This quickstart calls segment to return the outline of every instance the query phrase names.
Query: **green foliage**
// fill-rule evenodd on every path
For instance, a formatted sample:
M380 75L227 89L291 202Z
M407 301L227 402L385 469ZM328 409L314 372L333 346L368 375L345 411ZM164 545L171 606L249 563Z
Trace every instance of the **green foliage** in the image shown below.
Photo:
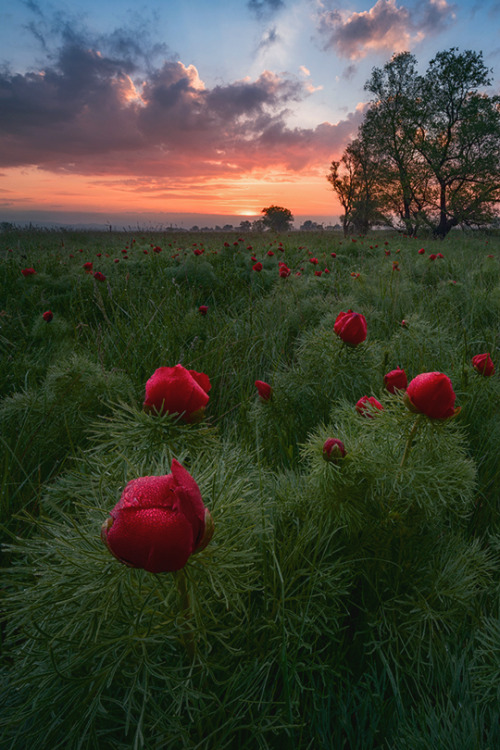
M6 232L0 238L0 321L1 523L4 536L0 681L0 746L14 750L170 748L324 749L427 748L490 750L498 744L500 506L498 374L486 379L472 369L471 357L489 350L498 371L499 243L496 236L450 234L441 242L380 234L346 238L325 231L272 235L173 235L140 236ZM100 540L100 528L130 479L168 473L174 457L193 475L216 524L213 540L178 573L155 575L119 564ZM204 421L195 425L142 411L145 383L157 367L178 364L208 374L212 387ZM461 411L453 420L435 421L408 411L400 394L387 394L383 375L401 365L410 379L422 372L441 371L451 378ZM339 311L360 311L367 319L367 340L353 348L344 344L332 330ZM324 461L322 447L329 436L341 439L348 453L336 462ZM373 396L385 407L364 418L354 407L362 395ZM259 400L254 380L266 380L274 390L270 401ZM90 260L107 278L99 283L81 267ZM34 266L37 275L23 278L21 268ZM49 324L41 316L48 308L55 314ZM255 273L253 257L262 262L264 270ZM280 260L291 272L280 278Z

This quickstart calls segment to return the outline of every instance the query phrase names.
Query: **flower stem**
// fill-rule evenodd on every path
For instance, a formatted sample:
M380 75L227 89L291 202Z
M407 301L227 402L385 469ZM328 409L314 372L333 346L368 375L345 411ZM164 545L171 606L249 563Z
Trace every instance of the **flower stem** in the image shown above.
M409 454L411 450L413 440L420 424L422 420L423 415L419 414L416 419L413 425L407 440L406 443L402 459L400 465L400 470L403 469Z
M182 569L173 573L174 578L179 596L181 614L184 628L183 629L182 641L190 660L193 661L196 653L196 645L193 628L191 623L192 617L192 613L191 602L185 573Z

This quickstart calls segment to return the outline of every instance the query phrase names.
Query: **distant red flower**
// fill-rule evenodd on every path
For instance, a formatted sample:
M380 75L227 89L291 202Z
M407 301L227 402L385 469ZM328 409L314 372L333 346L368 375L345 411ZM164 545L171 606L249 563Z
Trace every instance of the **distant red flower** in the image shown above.
M437 256L437 258L441 258L440 259L444 258L444 255L442 253L438 253Z
M204 305L200 305L198 309L200 314L204 316L206 315L208 311L208 307Z
M317 270L317 271L314 272L316 277L317 275L319 278L322 274L322 271Z
M207 374L185 369L180 363L172 367L161 367L156 370L146 383L145 398L143 405L144 410L150 412L177 414L182 415L182 420L189 423L200 421L204 416L205 408L209 400L208 392L212 386Z
M98 281L102 282L106 280L106 277L102 272L98 271L94 273L94 278Z
M379 410L383 410L382 404L374 397L362 396L364 397L360 398L356 404L355 409L359 414L368 418L373 418L373 413L370 413L375 409Z
M345 447L342 441L336 438L329 438L324 443L322 451L324 460L334 463L338 462L338 460L345 457L346 453Z
M34 268L30 267L29 268L25 268L21 270L22 275L25 277L31 276L32 275L36 275L36 272Z
M385 250L385 254L386 256L390 256L391 252L390 250Z
M399 264L399 262L397 261L393 261L392 264L392 270L395 271L400 271Z
M87 273L92 273L93 265L93 263L91 262L85 262L82 267L86 272Z
M422 255L425 254L425 250L426 249L422 248L418 250L418 254Z
M255 385L258 391L258 393L262 401L268 401L271 399L273 391L272 387L266 382L260 380L256 380Z
M158 246L154 246L152 249L154 250L152 251L158 254L158 253L162 252L162 248Z
M486 377L492 376L495 372L495 368L493 362L489 353L485 353L483 354L479 354L474 356L471 361L474 368L478 373Z
M201 249L198 248L194 249L194 255L199 256L203 254L204 250L205 249Z
M423 414L434 419L445 419L454 416L457 412L454 406L455 402L455 396L450 378L443 373L437 372L427 372L416 376L409 384L404 399L406 406L412 411Z
M279 271L279 276L282 278L286 278L291 275L291 270L284 264L282 264Z
M274 256L274 252L271 250L270 249L267 253L267 255L271 257Z
M429 257L430 262L431 261L434 261L438 256L435 254L431 254Z
M319 263L318 259L314 257L311 257L309 260L310 263L316 265Z
M367 335L367 326L365 317L361 314L349 310L346 312L340 312L336 319L334 326L334 331L347 345L356 346L365 340Z
M395 393L395 390L405 390L407 386L407 378L406 374L404 370L399 367L387 373L384 377L384 384L387 390L391 393Z
M360 278L360 273L355 272L351 272L351 277L356 278Z
M252 267L254 271L258 272L262 271L263 267L263 266L261 262L257 262Z
M49 310L42 314L42 318L47 322L51 322L53 318L53 312Z
M336 258L337 256L338 255L334 252L332 252L331 255L332 258Z

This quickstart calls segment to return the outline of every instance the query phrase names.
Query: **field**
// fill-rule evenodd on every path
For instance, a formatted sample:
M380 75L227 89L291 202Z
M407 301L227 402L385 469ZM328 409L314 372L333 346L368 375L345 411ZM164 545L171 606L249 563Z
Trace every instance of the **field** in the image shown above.
M0 747L15 750L235 749L350 750L493 750L500 747L500 461L499 377L476 371L471 358L489 352L498 371L500 323L500 238L494 234L452 232L444 241L381 233L345 238L331 232L242 234L49 232L16 230L0 233L0 460L2 549ZM174 458L194 477L215 524L213 539L178 572L155 573L119 564L100 539L101 526L131 479L169 474ZM180 364L210 378L209 398L203 421L187 423L177 415L144 411L145 384L157 368ZM422 373L439 372L451 378L456 415L436 419L410 410L403 391L387 392L383 375L403 367L409 382ZM353 347L333 332L338 315L350 309L366 317L367 338ZM329 437L342 441L346 455L326 462L322 447ZM362 414L354 408L362 396L375 397L381 407ZM255 380L271 385L271 399L260 398Z

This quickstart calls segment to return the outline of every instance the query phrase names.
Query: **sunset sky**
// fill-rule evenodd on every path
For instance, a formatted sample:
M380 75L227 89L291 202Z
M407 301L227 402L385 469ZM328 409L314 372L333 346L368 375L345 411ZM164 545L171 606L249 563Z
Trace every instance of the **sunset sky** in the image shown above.
M498 93L500 78L500 2L493 0L371 0L143 0L97 0L75 1L11 0L0 11L0 221L78 223L152 226L171 223L183 227L232 223L257 217L263 207L274 203L291 209L297 225L306 218L325 223L337 223L341 211L326 178L331 160L338 158L360 124L367 96L363 86L374 67L381 67L396 51L411 50L423 71L436 52L453 47L483 51L485 64L493 70L490 93Z

